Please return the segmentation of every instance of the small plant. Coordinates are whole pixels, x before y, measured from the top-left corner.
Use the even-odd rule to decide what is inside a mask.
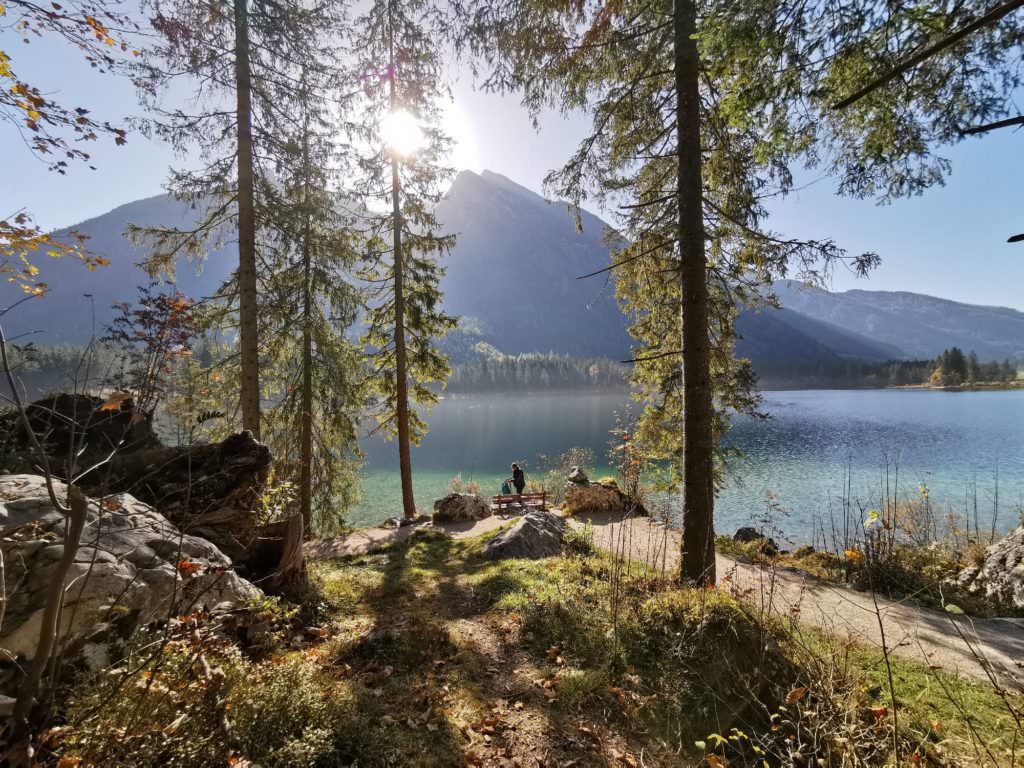
[[[460,494],[465,494],[480,495],[480,486],[478,482],[474,480],[464,480],[460,472],[454,476],[448,483],[447,488],[449,493]]]

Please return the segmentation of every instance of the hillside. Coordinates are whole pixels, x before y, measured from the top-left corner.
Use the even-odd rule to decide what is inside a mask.
[[[784,306],[812,319],[827,322],[899,349],[901,358],[935,358],[945,349],[955,345],[966,351],[974,350],[982,360],[1024,358],[1024,313],[1008,308],[972,305],[915,293],[859,290],[833,292],[807,287],[793,281],[781,281],[775,284],[775,290]]]
[[[623,316],[614,298],[613,286],[601,276],[582,281],[575,278],[607,266],[610,258],[603,237],[606,226],[599,218],[583,211],[582,233],[577,231],[574,219],[564,204],[548,203],[540,196],[502,176],[486,171],[479,175],[466,170],[458,175],[437,214],[448,230],[457,234],[457,246],[446,263],[447,273],[442,284],[447,309],[456,315],[476,318],[484,339],[507,354],[536,351],[626,359],[630,346]]]
[[[447,311],[464,319],[465,331],[447,345],[458,360],[469,357],[474,343],[484,341],[506,354],[534,352],[622,360],[629,356],[630,338],[606,274],[583,281],[577,278],[609,264],[604,221],[583,211],[581,233],[565,204],[547,202],[540,196],[496,173],[460,172],[438,210],[439,219],[459,240],[444,264],[448,271],[442,283]],[[786,281],[775,284],[784,309],[744,313],[737,322],[739,355],[750,358],[766,380],[783,373],[787,378],[851,363],[874,363],[899,358],[934,357],[953,344],[977,352],[981,359],[1024,358],[1024,313],[1004,308],[973,306],[919,294],[860,290],[832,293]],[[129,224],[186,224],[195,219],[195,212],[163,195],[125,204],[73,228],[90,236],[89,249],[111,260],[110,266],[89,272],[73,260],[50,260],[40,265],[52,291],[45,299],[26,303],[4,321],[9,336],[30,333],[38,344],[85,343],[95,328],[99,333],[112,316],[111,303],[134,299],[137,286],[149,280],[136,264],[144,255],[122,235]],[[202,264],[178,264],[178,287],[193,298],[208,296],[231,274],[233,242],[210,254]],[[15,288],[8,285],[6,304],[15,298]]]

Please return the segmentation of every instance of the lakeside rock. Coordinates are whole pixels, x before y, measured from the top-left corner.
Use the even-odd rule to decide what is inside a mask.
[[[733,540],[745,544],[753,542],[760,542],[760,547],[762,552],[767,555],[772,556],[779,554],[779,549],[777,544],[774,540],[755,528],[750,526],[745,526],[738,529],[733,536]]]
[[[1024,525],[1020,525],[986,549],[984,559],[980,565],[967,567],[962,570],[955,581],[956,586],[972,596],[983,598],[996,609],[1019,611],[1024,610]]]
[[[473,521],[485,518],[491,515],[491,511],[489,503],[479,495],[452,493],[434,502],[433,523],[443,523]]]
[[[614,480],[606,481],[580,483],[570,482],[565,498],[563,507],[566,513],[574,516],[604,514],[647,516],[648,512],[640,502],[633,500],[621,491]]]
[[[495,560],[511,558],[538,559],[559,555],[562,551],[565,522],[560,516],[549,511],[534,510],[527,513],[510,528],[494,537],[485,547],[485,555],[490,559]]]
[[[187,613],[224,603],[237,604],[262,595],[259,589],[233,572],[232,563],[215,545],[199,537],[184,534],[154,509],[126,493],[97,500],[89,499],[86,525],[68,580],[62,617],[61,646],[65,654],[71,655],[88,639],[108,635],[114,629],[124,637],[138,627],[174,614]],[[50,503],[43,477],[23,474],[0,476],[0,550],[3,554],[8,592],[3,625],[0,629],[0,647],[12,657],[30,658],[35,653],[51,573],[64,552],[65,516]],[[56,483],[58,498],[66,493],[64,485]]]

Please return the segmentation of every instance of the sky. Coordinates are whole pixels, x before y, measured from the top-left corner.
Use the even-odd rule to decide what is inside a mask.
[[[852,253],[873,250],[881,255],[882,263],[866,280],[838,270],[831,286],[836,290],[855,288],[914,291],[970,303],[1006,306],[1024,311],[1024,244],[1006,244],[1007,236],[1024,231],[1024,131],[1002,130],[938,151],[954,163],[946,185],[886,206],[836,196],[834,179],[819,179],[773,207],[769,226],[784,235],[832,240]],[[125,147],[106,140],[88,143],[95,171],[77,164],[63,178],[47,170],[45,164],[31,155],[9,123],[0,122],[0,141],[5,159],[0,174],[0,218],[27,209],[44,228],[67,226],[104,213],[124,203],[160,193],[169,165],[182,162],[164,145],[131,132]],[[565,117],[551,111],[541,115],[539,132],[516,97],[481,93],[466,76],[453,83],[454,102],[448,106],[446,126],[457,142],[452,161],[460,169],[496,171],[539,193],[546,173],[567,160],[588,126],[585,115]],[[74,51],[60,45],[36,42],[10,50],[17,72],[68,102],[91,108],[93,117],[118,122],[141,111],[130,83],[88,70]]]

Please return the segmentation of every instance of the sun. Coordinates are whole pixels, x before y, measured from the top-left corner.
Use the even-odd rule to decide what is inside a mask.
[[[416,118],[404,109],[388,113],[381,123],[381,134],[386,146],[401,156],[408,157],[423,147],[425,143],[425,135]]]

